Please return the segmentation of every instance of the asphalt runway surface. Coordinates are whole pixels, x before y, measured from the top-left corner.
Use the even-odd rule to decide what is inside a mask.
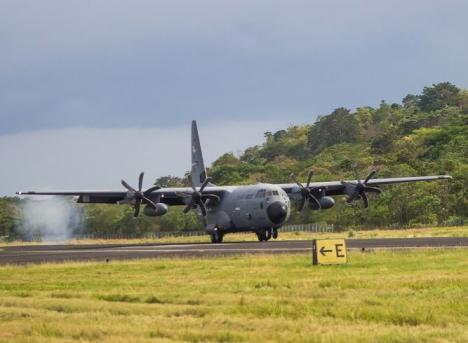
[[[141,258],[203,257],[214,257],[231,255],[256,254],[301,253],[312,253],[312,240],[296,240],[294,241],[242,242],[231,242],[219,244],[206,243],[158,244],[149,243],[145,244],[71,245],[47,245],[9,246],[0,248],[0,265],[74,261],[84,261],[89,260],[106,261]],[[432,238],[399,238],[377,239],[347,239],[347,246],[348,250],[356,249],[360,250],[379,249],[402,249],[432,247],[468,247],[468,237],[461,238],[453,237],[436,237]]]

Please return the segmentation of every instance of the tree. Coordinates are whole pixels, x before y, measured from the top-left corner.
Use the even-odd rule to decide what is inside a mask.
[[[407,108],[414,108],[419,106],[419,103],[421,99],[421,97],[416,95],[410,94],[408,94],[402,101],[404,107]]]
[[[168,176],[164,176],[157,178],[154,184],[159,185],[165,187],[181,187],[188,186],[188,182],[187,179],[178,177],[176,176],[166,175]]]
[[[346,143],[352,143],[358,141],[359,134],[360,132],[359,123],[356,117],[348,109],[342,108],[337,108],[329,115],[321,118],[310,128],[308,136],[308,144],[311,151],[316,153],[325,148],[335,144]]]
[[[422,111],[432,111],[436,110],[441,109],[448,106],[458,106],[460,99],[460,89],[454,85],[448,82],[442,82],[444,83],[433,84],[433,87],[424,87],[420,100],[419,105]]]

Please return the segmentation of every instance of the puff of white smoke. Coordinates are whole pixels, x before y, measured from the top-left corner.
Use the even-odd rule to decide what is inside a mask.
[[[81,212],[72,199],[65,197],[57,197],[50,197],[28,198],[21,200],[21,221],[19,229],[23,237],[29,240],[38,240],[52,242],[64,241],[70,238],[75,230],[79,228],[82,222],[82,217]]]

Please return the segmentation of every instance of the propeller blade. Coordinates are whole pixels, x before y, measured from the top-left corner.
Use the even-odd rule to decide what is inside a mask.
[[[306,188],[300,183],[298,182],[295,182],[298,186],[299,187],[302,189]]]
[[[358,182],[359,183],[360,183],[360,179],[359,181],[357,171],[356,169],[357,167],[355,164],[353,167],[353,173],[354,177]]]
[[[138,217],[140,210],[140,201],[137,201],[135,204],[134,208],[135,208],[134,216],[135,218]]]
[[[308,189],[313,175],[313,171],[309,171],[307,182],[306,186]]]
[[[374,187],[368,187],[368,186],[364,188],[365,193],[366,192],[370,192],[380,194],[382,193],[381,189]]]
[[[306,203],[306,199],[307,198],[303,197],[302,196],[301,201],[299,205],[298,211],[301,212],[304,208]]]
[[[145,172],[141,172],[139,176],[138,187],[139,192],[141,192],[143,183],[144,173]]]
[[[203,192],[204,189],[210,181],[211,180],[208,176],[208,178],[206,178],[204,182],[202,184],[199,191],[200,193]]]
[[[200,197],[203,199],[208,199],[218,201],[220,201],[220,197],[218,195],[212,194],[204,194]]]
[[[205,205],[203,201],[201,201],[198,203],[198,207],[199,206],[202,213],[203,217],[206,217],[207,213],[207,211]]]
[[[378,172],[375,170],[373,170],[366,178],[364,182],[364,184],[368,184],[366,183]]]
[[[132,192],[136,192],[134,193],[138,192],[126,182],[127,181],[121,180],[121,184],[129,191]]]
[[[360,196],[362,199],[364,204],[364,208],[368,208],[368,199],[366,194],[364,193],[366,192],[362,192],[360,195]]]
[[[305,187],[299,182],[294,173],[292,173],[291,172],[290,177],[294,183],[300,187],[301,189]]]
[[[145,197],[146,196],[150,194],[154,191],[161,189],[161,186],[157,185],[154,186],[148,189],[144,192]]]
[[[143,195],[142,200],[146,201],[144,202],[146,203],[154,209],[156,209],[156,204],[150,199],[145,196],[144,197]]]
[[[347,203],[350,203],[357,199],[359,197],[359,193],[355,192],[355,193],[349,196],[346,200]]]
[[[183,213],[185,214],[189,212],[192,208],[192,206],[193,208],[192,203],[190,203],[184,208]]]
[[[314,203],[317,208],[320,209],[321,209],[321,205],[317,198],[314,195],[310,194],[309,197],[310,195],[309,202],[310,202]]]

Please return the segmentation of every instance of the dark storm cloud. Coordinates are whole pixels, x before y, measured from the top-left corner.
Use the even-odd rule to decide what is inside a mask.
[[[193,118],[222,123],[226,118],[308,121],[339,106],[376,105],[384,96],[391,101],[398,101],[409,92],[419,92],[423,86],[448,79],[462,87],[468,85],[468,73],[466,69],[468,21],[464,20],[468,9],[466,1],[172,1],[4,1],[0,5],[0,134],[37,130],[82,126],[98,128],[121,127],[170,127],[185,125]]]

